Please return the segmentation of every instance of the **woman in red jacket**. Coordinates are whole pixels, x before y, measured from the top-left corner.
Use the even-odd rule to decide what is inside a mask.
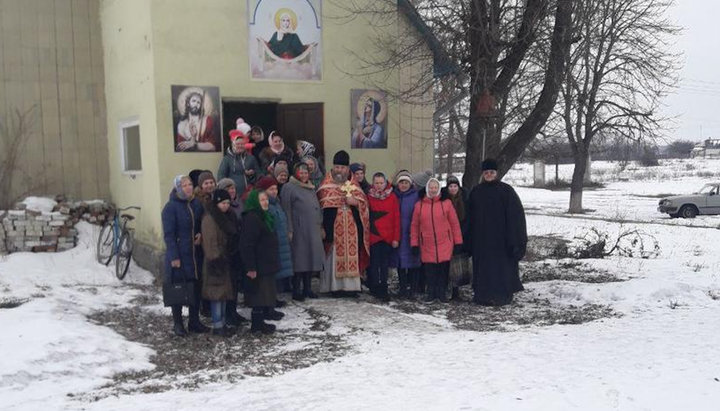
[[[437,298],[442,302],[448,301],[445,293],[449,271],[449,263],[455,249],[459,249],[463,241],[459,221],[452,202],[446,198],[441,198],[440,182],[436,179],[431,177],[424,189],[419,192],[420,199],[414,209],[411,230],[411,244],[413,252],[420,255],[428,288],[427,303]]]
[[[367,282],[372,294],[385,301],[389,301],[388,286],[388,272],[391,254],[393,249],[398,247],[400,239],[400,216],[399,203],[391,185],[383,173],[379,172],[374,174],[372,187],[368,190],[368,197],[370,212],[370,264],[368,270]]]

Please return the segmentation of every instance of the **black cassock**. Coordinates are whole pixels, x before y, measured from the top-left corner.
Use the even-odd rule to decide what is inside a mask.
[[[512,300],[513,293],[523,290],[519,275],[519,261],[524,257],[527,243],[527,235],[524,209],[518,196],[511,186],[502,182],[497,181],[489,183],[484,182],[474,187],[470,194],[467,214],[468,226],[466,245],[473,258],[473,287],[475,294],[475,302],[488,305],[500,305],[509,304]]]

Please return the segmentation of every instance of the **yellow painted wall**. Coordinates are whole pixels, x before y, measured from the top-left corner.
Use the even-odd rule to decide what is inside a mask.
[[[361,53],[373,38],[368,26],[359,19],[348,23],[327,17],[343,14],[331,1],[323,1],[323,80],[319,82],[254,81],[250,79],[248,56],[246,0],[114,0],[105,0],[102,9],[105,52],[112,194],[118,204],[143,203],[143,217],[137,226],[139,240],[162,246],[160,212],[170,190],[173,177],[196,168],[217,170],[222,153],[174,153],[171,102],[171,85],[219,86],[221,98],[275,99],[283,103],[324,103],[325,154],[329,160],[338,149],[350,151],[351,161],[367,162],[369,173],[380,170],[393,174],[398,168],[410,168],[416,171],[432,167],[432,128],[432,105],[419,106],[407,104],[391,103],[389,109],[387,150],[350,150],[350,89],[370,87],[348,74],[353,62],[346,49]],[[133,181],[119,172],[117,121],[132,115],[140,115],[143,164],[143,173]],[[413,67],[394,72],[390,78],[396,88],[401,78],[411,79]],[[433,70],[430,61],[420,69]]]

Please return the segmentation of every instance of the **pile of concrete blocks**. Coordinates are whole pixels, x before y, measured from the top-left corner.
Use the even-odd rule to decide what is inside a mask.
[[[77,233],[72,220],[68,215],[57,212],[43,212],[28,210],[8,210],[2,220],[4,231],[6,252],[51,252],[68,250],[74,247],[77,241]]]

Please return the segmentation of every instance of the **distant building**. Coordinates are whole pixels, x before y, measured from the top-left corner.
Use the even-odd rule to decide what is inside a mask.
[[[713,139],[709,138],[698,144],[692,149],[691,155],[693,158],[700,157],[704,158],[709,157],[720,157],[720,139]]]

